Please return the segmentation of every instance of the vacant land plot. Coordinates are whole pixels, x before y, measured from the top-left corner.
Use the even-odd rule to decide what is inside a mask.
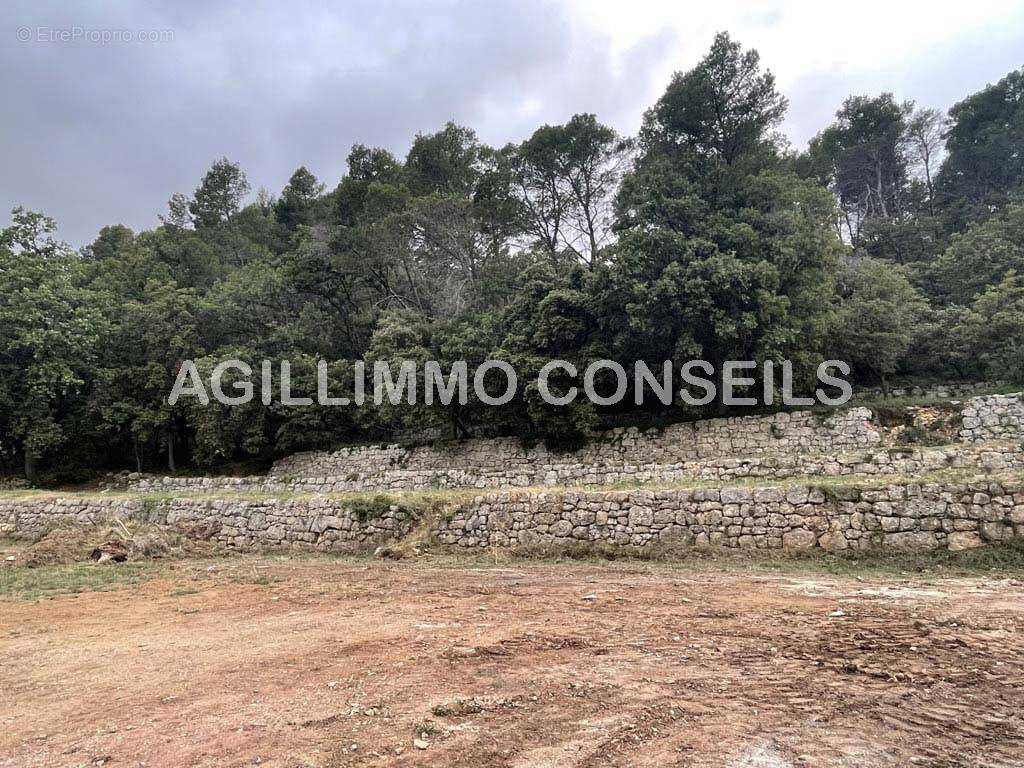
[[[1020,766],[1024,758],[1024,583],[1004,575],[964,578],[719,570],[690,566],[514,562],[501,567],[460,563],[253,559],[189,561],[134,572],[124,585],[94,579],[82,585],[99,591],[38,597],[75,588],[76,572],[36,570],[8,581],[8,599],[0,603],[0,766],[631,766]]]

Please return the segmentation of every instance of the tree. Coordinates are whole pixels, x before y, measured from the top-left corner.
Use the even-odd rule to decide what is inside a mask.
[[[907,141],[908,123],[914,107],[911,102],[897,103],[889,92],[878,97],[850,96],[836,113],[836,122],[813,138],[808,149],[812,164],[821,180],[828,184],[836,195],[842,215],[842,232],[855,247],[863,246],[871,224],[899,221],[905,213],[908,176]]]
[[[56,223],[47,216],[19,208],[12,210],[13,223],[0,232],[0,434],[12,437],[24,459],[25,476],[36,481],[36,461],[60,448],[69,438],[64,423],[69,403],[84,390],[104,328],[101,316],[90,294],[73,285],[76,257],[67,245],[52,238]]]
[[[983,217],[997,207],[1004,204],[1014,192],[1020,190],[1024,176],[1024,68],[1008,74],[994,85],[990,85],[953,106],[949,112],[950,124],[946,137],[947,156],[936,179],[936,185],[941,196],[950,228],[954,231],[962,231],[971,220]]]
[[[889,378],[897,371],[913,340],[915,328],[927,305],[902,270],[891,264],[869,258],[848,263],[841,276],[839,285],[840,305],[835,317],[834,354],[852,366],[856,376],[861,377],[866,373],[879,380],[887,397]]]
[[[934,180],[945,145],[945,133],[948,123],[947,118],[940,111],[930,108],[922,108],[912,114],[906,128],[906,135],[910,164],[922,174],[927,193],[928,213],[935,215],[935,189]]]
[[[276,204],[275,211],[277,221],[292,230],[301,225],[308,225],[312,222],[314,206],[324,191],[324,187],[311,172],[303,166],[294,172]]]
[[[1007,380],[1016,383],[1024,383],[1024,276],[1014,271],[1009,271],[1001,282],[989,288],[977,297],[971,308],[964,327],[966,337],[974,353],[982,363],[987,377],[994,380]]]
[[[618,202],[618,240],[601,304],[625,309],[624,322],[608,331],[619,354],[626,358],[683,361],[696,357],[714,362],[784,356],[810,361],[824,342],[832,280],[840,244],[832,229],[833,205],[827,193],[791,172],[780,156],[772,128],[781,119],[786,102],[774,92],[771,74],[759,72],[757,55],[720,35],[708,56],[690,73],[675,75],[665,95],[646,113],[641,132],[641,151],[633,171],[624,180]],[[722,111],[701,106],[708,99]]]
[[[568,405],[560,406],[549,403],[542,397],[538,383],[540,370],[551,360],[558,359],[574,364],[580,376],[592,358],[600,359],[604,354],[593,355],[597,326],[586,287],[586,278],[579,266],[557,271],[549,262],[529,266],[521,276],[522,288],[502,313],[498,330],[500,341],[488,357],[506,361],[515,369],[521,386],[514,400],[501,408],[489,408],[483,416],[498,433],[512,431],[528,440],[542,440],[555,449],[573,449],[589,439],[597,423],[596,406],[580,395]],[[565,396],[571,386],[578,386],[580,380],[573,381],[564,370],[558,369],[548,380],[550,391],[557,397]]]
[[[188,208],[198,227],[215,227],[221,224],[230,224],[234,215],[239,211],[242,201],[249,192],[250,188],[245,175],[238,166],[225,157],[215,162],[196,190]]]
[[[972,223],[964,233],[954,235],[948,247],[940,256],[930,271],[929,289],[942,300],[963,305],[969,305],[979,293],[1000,283],[1009,271],[1024,275],[1024,205],[1009,205],[988,220]]]
[[[780,122],[787,108],[787,100],[776,91],[774,75],[761,71],[759,54],[754,50],[743,51],[741,45],[723,32],[717,34],[709,52],[692,71],[675,74],[664,95],[645,115],[641,136],[642,143],[649,147],[654,144],[690,150],[703,157],[729,164],[750,153],[758,145],[772,142],[769,132]]]
[[[407,156],[404,167],[406,182],[414,195],[444,194],[470,195],[480,172],[479,164],[481,148],[474,130],[449,122],[440,132],[427,135],[417,135]]]
[[[531,138],[517,148],[513,159],[517,196],[528,232],[549,255],[555,257],[564,252],[571,254],[587,265],[594,266],[600,250],[611,242],[614,198],[630,157],[631,142],[621,139],[614,130],[599,123],[594,115],[578,114],[563,126],[544,126],[536,131]]]
[[[404,204],[404,190],[401,185],[402,165],[385,149],[373,149],[357,144],[352,147],[347,159],[349,172],[334,192],[336,214],[339,223],[345,226],[354,226],[367,214],[373,217],[400,209]]]
[[[84,255],[98,261],[115,258],[121,253],[131,248],[134,242],[135,236],[131,229],[123,225],[103,226],[94,242],[84,249]]]
[[[130,439],[137,468],[141,466],[144,447],[153,444],[164,454],[167,471],[174,472],[178,466],[176,446],[182,443],[186,403],[171,405],[166,401],[182,361],[198,359],[201,355],[198,325],[195,315],[195,296],[192,290],[179,288],[172,283],[150,279],[136,299],[123,298],[112,308],[121,318],[109,340],[109,351],[98,370],[92,406],[98,413],[105,427],[115,433],[125,435]]]

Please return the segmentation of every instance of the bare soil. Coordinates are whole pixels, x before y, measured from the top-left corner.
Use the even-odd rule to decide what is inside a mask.
[[[508,567],[250,558],[242,562],[176,562],[142,584],[33,602],[0,602],[0,766],[515,766],[744,766],[750,768],[802,766],[1021,766],[1024,757],[1024,583],[1008,578],[769,576],[643,564],[514,563]]]

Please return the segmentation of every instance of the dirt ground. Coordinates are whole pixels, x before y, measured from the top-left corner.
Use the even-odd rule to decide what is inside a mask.
[[[446,566],[417,562],[247,559],[242,564],[183,562],[135,586],[28,602],[0,602],[0,766],[517,766],[738,766],[766,768],[797,766],[1024,766],[1024,583],[1008,578],[765,576],[654,565],[529,563],[500,567]]]

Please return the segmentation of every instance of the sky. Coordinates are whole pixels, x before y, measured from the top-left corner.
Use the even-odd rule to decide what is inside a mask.
[[[662,94],[673,72],[688,70],[705,54],[716,32],[726,30],[746,47],[755,47],[791,104],[782,130],[797,149],[829,122],[846,96],[884,92],[942,110],[1024,64],[1024,3],[999,0],[835,3],[788,0],[700,3],[683,0],[492,0],[485,2],[390,2],[386,0],[255,2],[122,2],[6,0],[0,23],[0,224],[15,205],[45,212],[58,220],[60,236],[76,246],[88,244],[104,224],[124,223],[136,230],[154,227],[172,193],[191,193],[213,161],[225,155],[242,166],[253,188],[278,193],[294,170],[303,164],[332,189],[345,173],[345,158],[353,143],[385,147],[402,158],[416,134],[434,132],[450,120],[474,128],[482,141],[494,145],[522,141],[543,123],[562,123],[576,113],[591,112],[626,135],[637,132],[644,111]]]

